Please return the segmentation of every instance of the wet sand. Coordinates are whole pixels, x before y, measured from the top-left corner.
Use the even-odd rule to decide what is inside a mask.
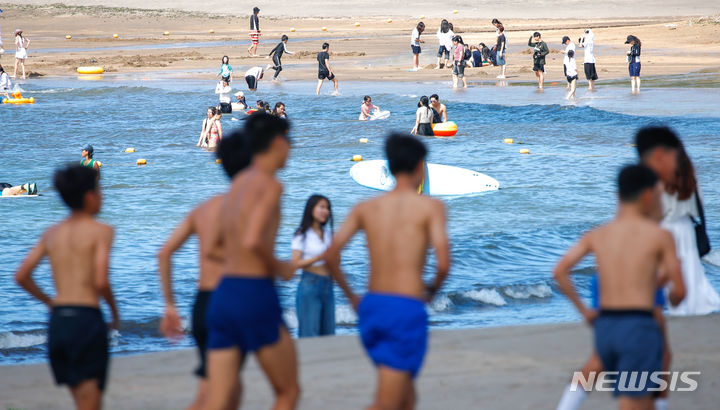
[[[78,66],[102,66],[109,73],[150,72],[170,72],[191,77],[214,79],[222,56],[229,55],[238,80],[247,68],[256,65],[265,66],[271,60],[248,57],[248,19],[237,6],[210,9],[236,14],[216,14],[190,13],[179,10],[146,10],[123,8],[25,5],[5,8],[2,18],[5,46],[12,48],[11,34],[14,27],[21,27],[31,42],[26,68],[34,75],[74,75]],[[534,30],[541,31],[552,52],[547,59],[547,83],[564,84],[560,38],[566,34],[576,40],[588,26],[595,30],[597,65],[600,81],[628,78],[624,41],[627,34],[634,34],[643,40],[643,76],[691,73],[720,67],[720,21],[717,14],[701,15],[709,6],[701,6],[691,1],[678,8],[666,7],[648,17],[641,13],[632,18],[623,18],[624,8],[605,7],[592,13],[579,13],[593,18],[572,18],[559,2],[549,2],[542,12],[523,15],[516,12],[497,10],[497,15],[506,25],[509,51],[507,73],[509,84],[535,81],[527,39]],[[469,8],[457,14],[436,9],[437,15],[427,12],[421,65],[426,69],[411,73],[410,33],[420,17],[407,18],[399,8],[392,16],[392,23],[386,23],[387,17],[370,17],[359,8],[345,1],[332,10],[347,6],[348,15],[363,15],[367,17],[289,18],[271,14],[274,8],[261,15],[262,38],[258,54],[265,56],[284,33],[291,37],[288,48],[298,54],[284,57],[283,80],[314,80],[317,71],[316,54],[324,40],[331,42],[332,64],[340,81],[450,81],[450,70],[433,70],[437,45],[435,34],[441,16],[450,19],[467,44],[494,44],[495,36],[488,11]],[[469,82],[493,82],[499,73],[496,67],[466,69]],[[317,3],[300,3],[284,8],[284,13],[297,11],[299,15],[313,15]],[[13,59],[9,49],[0,60],[5,67],[12,71]],[[192,9],[193,2],[166,2],[169,7]],[[132,7],[142,5],[139,1],[97,2],[112,5],[121,3]],[[578,48],[578,67],[582,66],[582,50]]]
[[[573,371],[584,363],[591,351],[591,332],[585,325],[567,324],[443,331],[432,332],[429,353],[418,381],[419,409],[543,409],[554,408],[563,388],[569,381]],[[301,409],[358,409],[370,403],[375,383],[373,368],[367,360],[356,335],[299,340],[298,344],[302,390]],[[195,351],[178,351],[114,358],[105,403],[108,409],[179,409],[191,402],[195,391],[195,380],[191,373],[197,361]],[[716,409],[720,396],[718,373],[720,366],[720,351],[715,344],[720,337],[720,314],[703,317],[669,319],[669,326],[674,370],[702,371],[697,392],[675,392],[670,395],[669,407],[683,409]],[[45,409],[71,408],[71,400],[68,391],[54,387],[47,364],[0,367],[0,404],[8,408]],[[271,391],[255,360],[251,359],[243,375],[245,394],[243,409],[267,409],[271,404]],[[610,393],[591,393],[584,409],[612,409],[617,407]]]

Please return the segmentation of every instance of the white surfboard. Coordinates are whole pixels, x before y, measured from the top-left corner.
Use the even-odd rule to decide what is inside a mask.
[[[465,195],[497,190],[499,189],[499,182],[491,177],[475,171],[457,167],[430,163],[427,167],[429,176],[423,186],[423,193],[433,196],[452,196]],[[354,181],[363,186],[373,189],[387,191],[392,190],[396,183],[388,168],[387,161],[383,160],[371,160],[357,163],[350,169],[350,174]]]
[[[38,194],[28,195],[23,194],[23,195],[6,196],[0,195],[0,199],[15,198],[36,198],[40,196]]]
[[[375,110],[372,114],[369,119],[370,121],[386,119],[390,117],[390,111],[383,111]]]

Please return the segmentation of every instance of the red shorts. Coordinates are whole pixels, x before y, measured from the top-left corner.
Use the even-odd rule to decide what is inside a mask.
[[[251,31],[250,34],[252,44],[258,44],[259,42],[260,32],[258,31]]]

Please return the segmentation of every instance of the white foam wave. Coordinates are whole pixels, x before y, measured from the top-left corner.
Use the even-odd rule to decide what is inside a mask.
[[[552,289],[546,284],[539,284],[535,285],[530,285],[526,286],[522,285],[516,286],[510,286],[503,289],[503,293],[507,296],[514,299],[528,299],[531,297],[544,298],[552,296]]]
[[[439,294],[434,298],[430,304],[430,309],[435,312],[440,312],[449,310],[452,307],[453,303],[447,295],[443,294]]]
[[[480,302],[486,304],[497,306],[503,306],[507,304],[507,302],[497,290],[493,289],[482,289],[478,290],[473,290],[464,292],[463,296]]]
[[[46,334],[18,334],[11,332],[5,332],[0,334],[0,349],[22,348],[35,346],[44,344],[46,341]]]

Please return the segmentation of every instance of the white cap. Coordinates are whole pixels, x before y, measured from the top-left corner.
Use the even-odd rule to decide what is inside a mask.
[[[245,94],[241,91],[238,91],[238,92],[234,94],[237,97],[243,97],[244,95]]]

